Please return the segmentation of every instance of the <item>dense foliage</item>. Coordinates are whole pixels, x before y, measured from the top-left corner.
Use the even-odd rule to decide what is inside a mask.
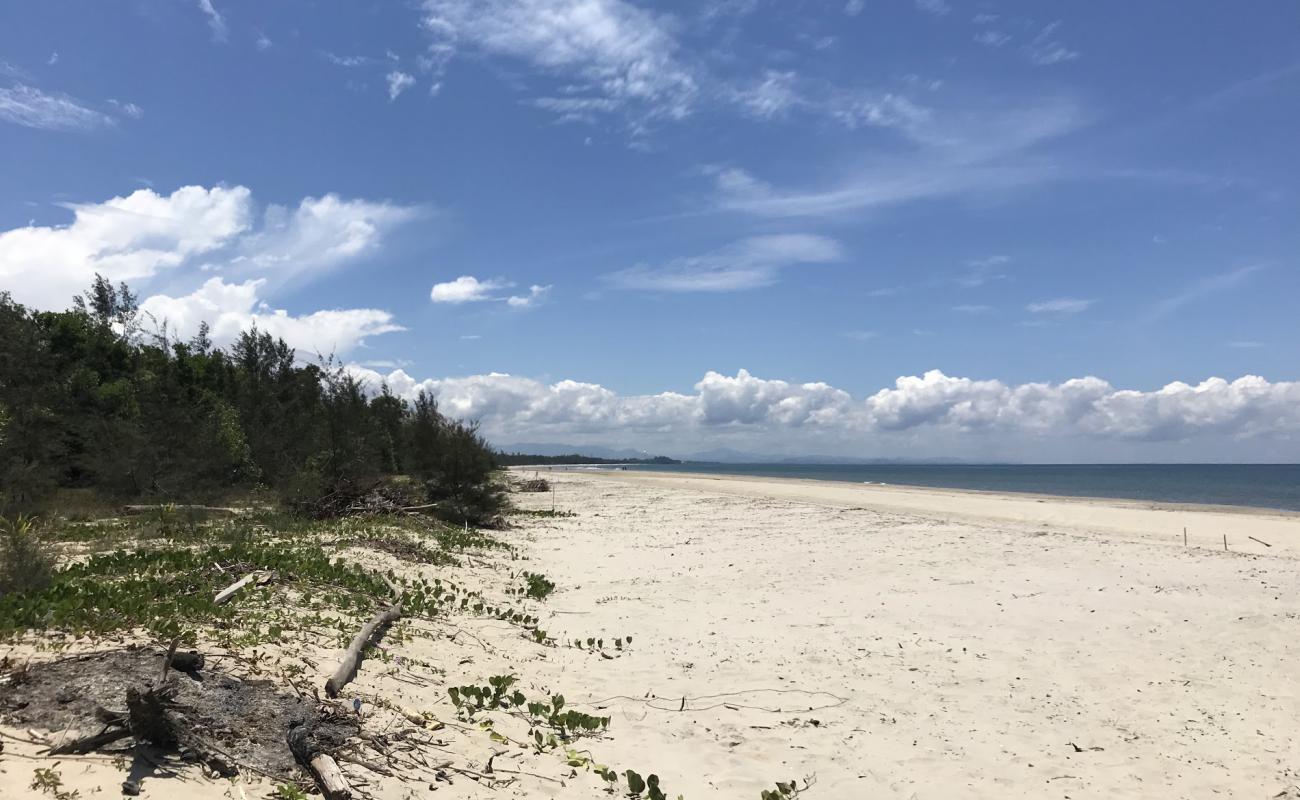
[[[441,416],[434,398],[423,394],[411,404],[382,387],[374,394],[335,363],[302,364],[287,343],[255,329],[242,332],[227,350],[213,347],[206,326],[190,341],[175,341],[164,331],[146,334],[137,302],[127,287],[99,278],[68,312],[42,312],[26,309],[0,291],[0,513],[41,510],[59,489],[83,488],[114,497],[150,497],[173,501],[218,496],[241,487],[269,487],[293,505],[400,474],[414,477],[419,497],[453,520],[479,521],[498,511],[503,495],[493,478],[495,456],[473,427]]]

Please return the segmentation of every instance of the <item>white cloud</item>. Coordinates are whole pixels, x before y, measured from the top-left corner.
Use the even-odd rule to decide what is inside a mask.
[[[402,93],[414,85],[415,81],[414,77],[409,74],[397,70],[393,70],[387,74],[386,79],[390,101],[394,100]]]
[[[59,54],[57,51],[53,51],[49,57],[46,62],[46,64],[51,66],[57,64],[59,60]]]
[[[1152,308],[1147,317],[1148,322],[1157,321],[1173,313],[1184,306],[1207,296],[1238,287],[1259,271],[1265,269],[1264,265],[1256,264],[1242,267],[1206,277],[1198,280],[1177,294],[1160,301]]]
[[[579,87],[581,95],[604,98],[647,118],[682,118],[691,113],[699,90],[692,71],[679,61],[672,20],[621,0],[424,0],[424,25],[432,40],[426,64],[437,80],[450,60],[463,50],[520,60]]]
[[[944,16],[951,12],[952,8],[945,0],[914,0],[917,8],[927,13],[937,16]]]
[[[844,13],[849,16],[857,16],[862,12],[865,6],[865,0],[847,0],[844,9]]]
[[[499,299],[493,296],[495,292],[513,286],[510,282],[492,279],[479,281],[475,276],[463,275],[452,281],[436,284],[431,288],[430,297],[434,303],[457,304],[488,301]]]
[[[1027,310],[1033,313],[1073,314],[1085,311],[1097,302],[1092,299],[1082,299],[1065,297],[1031,303],[1026,306]]]
[[[956,278],[956,284],[966,288],[976,288],[996,280],[1007,278],[1003,267],[1012,260],[1006,255],[994,255],[985,258],[972,260],[966,263],[964,272]]]
[[[994,310],[991,306],[982,304],[960,304],[952,307],[954,311],[965,314],[978,315],[989,314]]]
[[[1012,37],[1008,34],[995,30],[990,29],[981,31],[975,34],[973,38],[975,42],[988,47],[997,48],[1001,47],[1011,41]]]
[[[133,119],[138,119],[142,117],[144,113],[143,109],[134,103],[130,102],[124,102],[110,98],[108,101],[110,105],[117,109],[124,115]]]
[[[708,169],[715,183],[714,209],[772,217],[830,216],[932,198],[1002,190],[1070,176],[1068,172],[1028,151],[1078,128],[1086,117],[1076,104],[1059,97],[1029,105],[934,109],[924,108],[896,95],[841,99],[834,107],[836,117],[846,123],[876,126],[896,133],[898,140],[893,151],[879,153],[842,171],[843,176],[828,186],[809,188],[781,188],[770,184],[738,167]]]
[[[273,42],[264,32],[258,31],[255,40],[255,46],[259,51],[263,51],[267,50],[273,46]]]
[[[323,56],[334,65],[349,68],[363,66],[371,63],[375,60],[366,56],[342,56],[329,52],[324,52]]]
[[[1045,66],[1074,60],[1080,57],[1080,53],[1067,47],[1054,35],[1061,25],[1061,21],[1055,21],[1043,27],[1030,43],[1025,46],[1024,52],[1033,63]]]
[[[345,200],[333,195],[304,199],[294,208],[270,205],[258,224],[251,191],[243,186],[217,187],[186,186],[164,196],[148,188],[102,202],[69,205],[74,220],[63,226],[29,226],[0,232],[0,279],[20,302],[41,308],[62,309],[100,273],[114,281],[127,281],[139,291],[164,274],[178,281],[206,270],[252,274],[274,285],[325,271],[373,252],[390,229],[417,216],[420,209],[363,201]]]
[[[142,301],[140,310],[181,338],[188,338],[197,332],[201,322],[209,323],[211,340],[219,346],[229,344],[242,332],[253,327],[282,339],[299,351],[300,357],[311,359],[318,355],[345,355],[364,343],[366,337],[404,330],[387,311],[369,308],[322,310],[296,317],[281,309],[273,309],[258,300],[258,291],[266,284],[264,280],[250,280],[235,284],[214,276],[191,294],[181,296],[153,295]]]
[[[202,13],[207,16],[212,35],[214,41],[226,41],[228,32],[228,28],[224,19],[214,6],[212,0],[197,0],[198,6]]]
[[[602,276],[614,288],[674,292],[727,292],[759,288],[775,283],[782,268],[799,264],[835,262],[845,257],[839,242],[827,237],[807,234],[782,234],[749,237],[706,255],[677,259],[659,267],[639,265]]]
[[[793,71],[767,70],[761,80],[746,88],[735,90],[733,98],[748,114],[763,119],[768,119],[785,116],[791,109],[803,102],[796,88],[797,78]]]
[[[531,308],[542,303],[552,287],[551,285],[531,285],[528,295],[516,296],[511,296],[507,298],[507,304],[513,308]]]
[[[113,125],[113,119],[107,115],[84,106],[80,101],[66,95],[46,93],[36,88],[19,83],[7,88],[0,87],[0,120],[37,129],[64,131],[84,131]]]
[[[898,378],[893,385],[859,400],[825,382],[797,383],[759,378],[742,369],[733,377],[710,371],[695,385],[693,394],[620,395],[600,385],[567,380],[549,384],[503,373],[418,381],[400,369],[386,375],[354,366],[352,371],[375,387],[383,380],[397,393],[411,397],[421,389],[435,394],[446,414],[480,421],[488,434],[504,441],[520,436],[604,436],[606,442],[697,450],[736,435],[783,450],[798,446],[808,453],[809,442],[839,442],[841,447],[916,442],[927,433],[950,448],[971,436],[983,442],[1011,437],[1026,443],[1052,441],[1074,448],[1073,442],[1179,442],[1214,436],[1249,440],[1300,433],[1300,382],[1273,383],[1251,375],[1230,382],[1214,377],[1195,385],[1175,382],[1153,391],[1120,390],[1093,376],[1051,383],[1006,384],[1000,381],[950,377],[937,370]]]

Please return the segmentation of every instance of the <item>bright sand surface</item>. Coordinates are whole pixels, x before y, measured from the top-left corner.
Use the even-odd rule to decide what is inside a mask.
[[[409,774],[397,781],[345,762],[344,771],[374,798],[607,798],[593,773],[516,743],[529,739],[526,723],[503,713],[488,715],[511,742],[494,742],[475,722],[458,722],[445,688],[513,672],[529,699],[562,692],[570,705],[613,717],[608,734],[575,746],[616,769],[658,774],[668,797],[754,799],[781,780],[813,778],[805,798],[1270,798],[1300,782],[1300,515],[804,481],[658,473],[542,471],[557,491],[513,496],[524,509],[574,511],[573,517],[514,517],[516,528],[502,533],[523,561],[494,551],[469,558],[454,579],[488,591],[522,568],[549,576],[558,588],[544,604],[490,596],[540,615],[542,629],[563,646],[540,646],[510,624],[474,616],[405,621],[383,647],[406,662],[369,660],[343,696],[361,700],[369,731],[395,730],[410,723],[375,704],[379,698],[408,715],[431,714],[448,724],[432,732],[428,760],[516,781],[493,790],[451,771],[452,783]],[[267,781],[237,785],[202,779],[192,769],[175,778],[149,778],[142,797],[244,800],[268,796]],[[49,797],[29,787],[35,767],[48,766],[23,730],[1,730],[0,797]],[[341,645],[309,631],[306,639],[264,648],[256,676],[276,676],[281,660],[309,656],[314,667],[298,683],[319,686],[337,662]],[[81,798],[117,797],[124,770],[108,756],[65,757],[55,768]],[[412,565],[375,552],[347,551],[370,567],[437,576],[442,568]],[[605,654],[570,645],[587,637],[604,639]]]
[[[1300,515],[792,480],[638,472],[542,472],[556,483],[555,504],[579,514],[530,530],[532,564],[562,586],[546,605],[557,615],[543,624],[557,637],[634,636],[631,656],[604,663],[552,661],[556,683],[587,687],[574,700],[629,696],[612,704],[615,737],[597,750],[602,759],[659,773],[670,794],[754,798],[777,779],[816,775],[810,798],[1137,798],[1272,797],[1300,780]],[[550,496],[524,495],[526,505],[549,509]]]

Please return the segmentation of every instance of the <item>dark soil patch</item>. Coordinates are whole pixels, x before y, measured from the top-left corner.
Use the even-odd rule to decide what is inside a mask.
[[[150,647],[132,647],[25,666],[6,664],[0,672],[0,722],[12,726],[67,733],[59,740],[96,733],[104,726],[96,719],[96,708],[124,711],[127,688],[142,688],[159,681],[165,653]],[[318,713],[315,701],[284,693],[269,681],[242,680],[211,668],[188,675],[171,670],[170,680],[178,687],[176,716],[191,735],[216,749],[236,765],[286,782],[302,775],[285,742],[291,723],[314,719]],[[314,735],[327,752],[358,732],[357,725],[347,719],[322,721]]]

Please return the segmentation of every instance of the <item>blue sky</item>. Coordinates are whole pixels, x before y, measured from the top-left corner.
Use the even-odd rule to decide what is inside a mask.
[[[185,336],[205,317],[223,336],[254,322],[309,352],[332,350],[372,380],[438,390],[447,409],[479,419],[495,440],[600,442],[673,452],[727,445],[767,452],[1123,460],[1296,457],[1300,209],[1300,6],[1290,2],[1064,3],[935,0],[644,2],[617,0],[431,0],[394,3],[240,2],[233,0],[45,1],[0,10],[0,287],[36,307],[58,307],[96,271],[130,281],[153,314]],[[1051,397],[1026,408],[1041,383]],[[1069,382],[1094,377],[1104,389]]]

